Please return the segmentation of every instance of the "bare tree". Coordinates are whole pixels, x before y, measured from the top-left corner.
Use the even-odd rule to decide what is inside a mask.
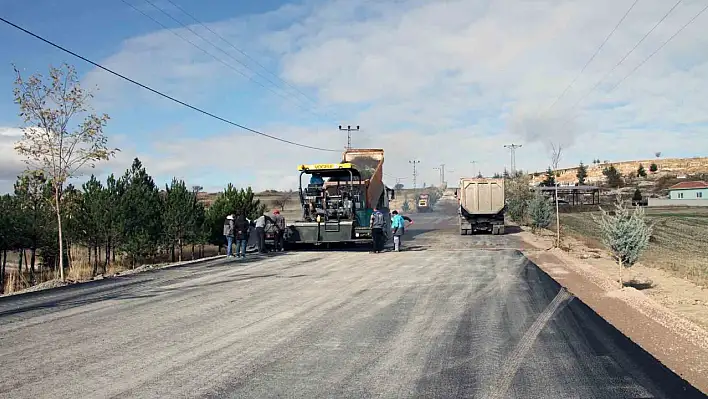
[[[558,170],[558,167],[562,154],[563,147],[560,143],[556,145],[552,142],[550,143],[551,149],[551,164],[554,171]]]
[[[103,129],[109,119],[107,114],[99,116],[90,111],[89,101],[94,95],[80,87],[76,71],[72,66],[64,64],[61,68],[50,67],[49,75],[47,80],[40,74],[34,74],[25,81],[15,66],[14,70],[16,74],[14,93],[14,99],[20,109],[19,115],[24,120],[23,137],[16,143],[15,150],[24,157],[29,169],[41,172],[51,180],[53,195],[53,207],[57,218],[58,228],[59,260],[60,279],[64,280],[64,273],[61,204],[62,185],[69,179],[81,175],[82,169],[86,167],[94,168],[96,162],[113,157],[118,149],[108,149]],[[68,126],[74,117],[83,117],[83,121],[75,129],[70,131]]]
[[[291,199],[294,193],[292,190],[290,191],[281,193],[274,201],[273,199],[273,204],[277,207],[282,211],[284,211],[286,206]]]

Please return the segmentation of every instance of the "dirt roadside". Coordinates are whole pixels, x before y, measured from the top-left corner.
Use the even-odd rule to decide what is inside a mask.
[[[693,293],[690,282],[673,281],[670,285],[664,281],[671,276],[652,282],[663,287],[662,294],[654,297],[632,287],[618,288],[617,268],[612,268],[612,261],[601,252],[574,246],[574,250],[569,252],[553,247],[553,238],[536,235],[526,230],[519,234],[525,244],[525,255],[543,270],[625,335],[672,370],[704,393],[708,393],[708,331],[704,324],[694,321],[697,312],[681,313],[682,307],[664,305],[678,303],[682,298]],[[636,269],[630,278],[625,272],[625,281],[646,277]]]

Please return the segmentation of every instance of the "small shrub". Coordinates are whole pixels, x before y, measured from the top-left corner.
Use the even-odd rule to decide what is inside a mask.
[[[528,204],[528,210],[531,226],[533,230],[544,229],[550,226],[553,215],[553,208],[551,202],[543,195],[539,191]]]
[[[647,248],[652,231],[652,228],[646,223],[644,211],[641,207],[636,206],[632,212],[626,208],[618,196],[615,206],[614,215],[613,215],[601,208],[602,215],[599,218],[593,215],[593,219],[599,224],[601,233],[602,242],[611,252],[613,256],[618,263],[619,269],[619,277],[620,285],[623,286],[622,271],[623,266],[629,268],[635,264],[639,258],[643,250]]]

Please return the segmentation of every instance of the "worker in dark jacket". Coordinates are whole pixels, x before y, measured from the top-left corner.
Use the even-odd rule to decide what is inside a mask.
[[[383,231],[385,222],[384,221],[384,215],[375,207],[370,219],[370,223],[373,245],[372,253],[379,253],[383,251],[384,247],[384,233]]]
[[[246,217],[245,213],[241,213],[236,219],[234,225],[234,236],[236,243],[236,257],[238,258],[245,257],[246,253],[246,249],[248,237],[249,223]]]
[[[281,215],[279,210],[273,210],[273,223],[276,229],[274,236],[275,251],[284,251],[284,238],[286,223],[284,216]]]

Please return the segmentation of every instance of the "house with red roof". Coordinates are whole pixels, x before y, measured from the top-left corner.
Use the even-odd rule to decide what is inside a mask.
[[[684,181],[686,182],[681,182],[669,187],[669,198],[672,200],[708,200],[708,183],[703,181]]]

